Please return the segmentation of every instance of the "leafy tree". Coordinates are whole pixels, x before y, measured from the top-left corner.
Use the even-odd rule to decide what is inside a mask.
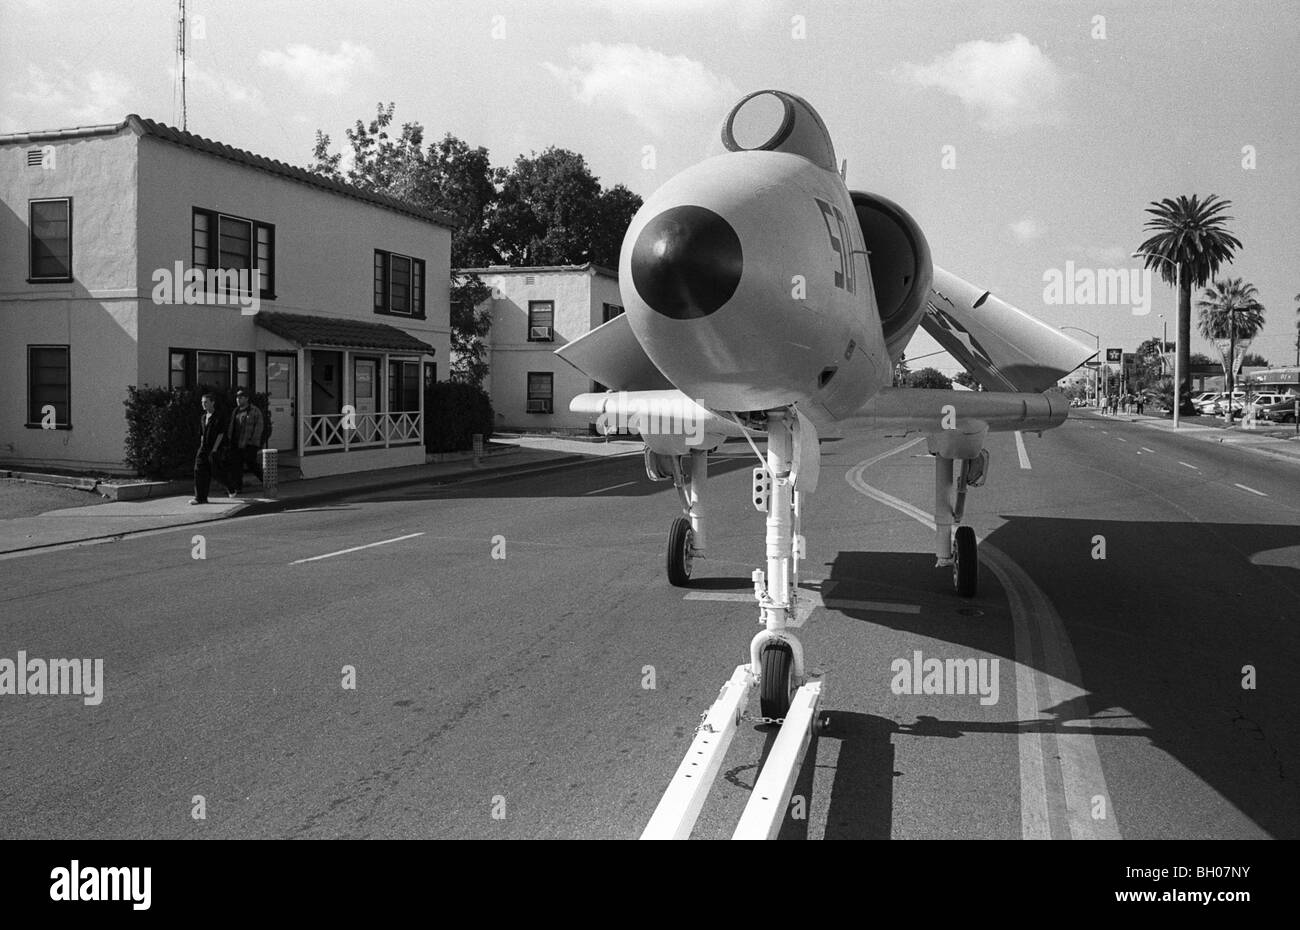
[[[982,387],[976,378],[969,371],[961,370],[952,379],[955,383],[960,384],[974,391],[982,390]]]
[[[367,124],[359,120],[345,132],[352,151],[351,165],[346,172],[341,171],[342,153],[330,154],[330,136],[317,130],[311,171],[374,193],[386,194],[414,206],[447,214],[459,224],[452,234],[451,267],[474,267],[500,261],[491,245],[486,219],[497,197],[488,152],[483,147],[473,148],[449,133],[424,149],[424,130],[420,122],[404,123],[395,141],[390,135],[395,104],[380,104],[375,118]]]
[[[948,390],[952,388],[952,379],[936,369],[928,367],[918,371],[910,376],[907,386],[912,388]]]
[[[491,289],[475,274],[454,276],[450,290],[451,332],[451,367],[450,380],[480,387],[488,371],[485,339],[490,329],[491,320],[489,308],[483,305],[491,294]]]
[[[1274,366],[1263,356],[1255,353],[1246,353],[1243,357],[1242,367],[1259,367],[1270,368]]]
[[[489,221],[492,241],[502,260],[515,266],[595,263],[616,268],[624,234],[643,200],[621,184],[604,192],[580,154],[551,146],[542,153],[519,157],[510,169],[496,169],[496,179],[500,189],[496,207]]]
[[[1241,242],[1225,228],[1224,223],[1233,218],[1221,215],[1232,203],[1212,194],[1202,202],[1196,195],[1151,202],[1146,210],[1151,216],[1144,225],[1153,234],[1140,245],[1138,251],[1145,254],[1146,268],[1156,268],[1165,282],[1178,285],[1178,363],[1183,385],[1181,396],[1185,398],[1190,394],[1189,350],[1190,340],[1191,294],[1193,287],[1202,288],[1218,271],[1221,264],[1231,261],[1235,250],[1241,248]]]
[[[1212,365],[1217,363],[1207,355],[1203,353],[1193,353],[1189,359],[1189,364],[1202,365]]]

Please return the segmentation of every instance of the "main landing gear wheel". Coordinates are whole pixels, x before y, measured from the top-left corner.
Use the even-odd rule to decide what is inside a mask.
[[[953,579],[957,594],[962,597],[975,597],[978,586],[978,563],[976,538],[973,528],[969,526],[959,526],[956,531],[954,543]]]
[[[670,529],[666,563],[668,579],[673,586],[683,587],[687,585],[691,576],[693,565],[693,551],[694,535],[689,519],[678,517]]]
[[[789,646],[782,643],[764,647],[760,657],[760,707],[762,716],[770,718],[783,719],[788,712],[795,690],[792,652]]]

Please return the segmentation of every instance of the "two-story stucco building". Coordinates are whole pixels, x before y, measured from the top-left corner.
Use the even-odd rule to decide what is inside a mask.
[[[617,273],[591,263],[582,265],[518,267],[498,266],[461,270],[476,273],[494,291],[488,302],[492,324],[488,339],[489,374],[485,384],[492,401],[498,430],[559,430],[588,431],[591,417],[569,412],[569,401],[578,394],[605,389],[553,354],[556,349],[623,312]]]
[[[122,123],[0,137],[0,462],[123,471],[127,385],[250,389],[269,393],[273,427],[269,444],[306,477],[424,462],[423,387],[451,352],[448,297],[451,221],[445,217],[130,114]]]

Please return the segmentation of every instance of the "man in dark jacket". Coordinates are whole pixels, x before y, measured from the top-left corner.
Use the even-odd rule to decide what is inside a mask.
[[[220,475],[224,471],[220,468],[221,456],[226,452],[225,445],[226,424],[215,410],[215,398],[211,392],[204,393],[201,400],[204,412],[200,421],[200,442],[194,463],[195,481],[195,497],[188,502],[192,505],[208,503],[208,494],[214,465]]]
[[[229,475],[226,483],[232,497],[242,492],[243,477],[244,471],[252,471],[261,483],[263,479],[259,456],[265,424],[261,410],[251,403],[247,390],[241,386],[236,392],[237,407],[231,417],[228,431],[229,449]]]

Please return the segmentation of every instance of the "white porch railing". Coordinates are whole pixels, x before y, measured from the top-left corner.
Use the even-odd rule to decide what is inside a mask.
[[[365,414],[327,414],[301,417],[301,448],[305,451],[320,451],[324,450],[347,451],[358,448],[385,448],[392,444],[422,441],[422,414],[418,411]]]

